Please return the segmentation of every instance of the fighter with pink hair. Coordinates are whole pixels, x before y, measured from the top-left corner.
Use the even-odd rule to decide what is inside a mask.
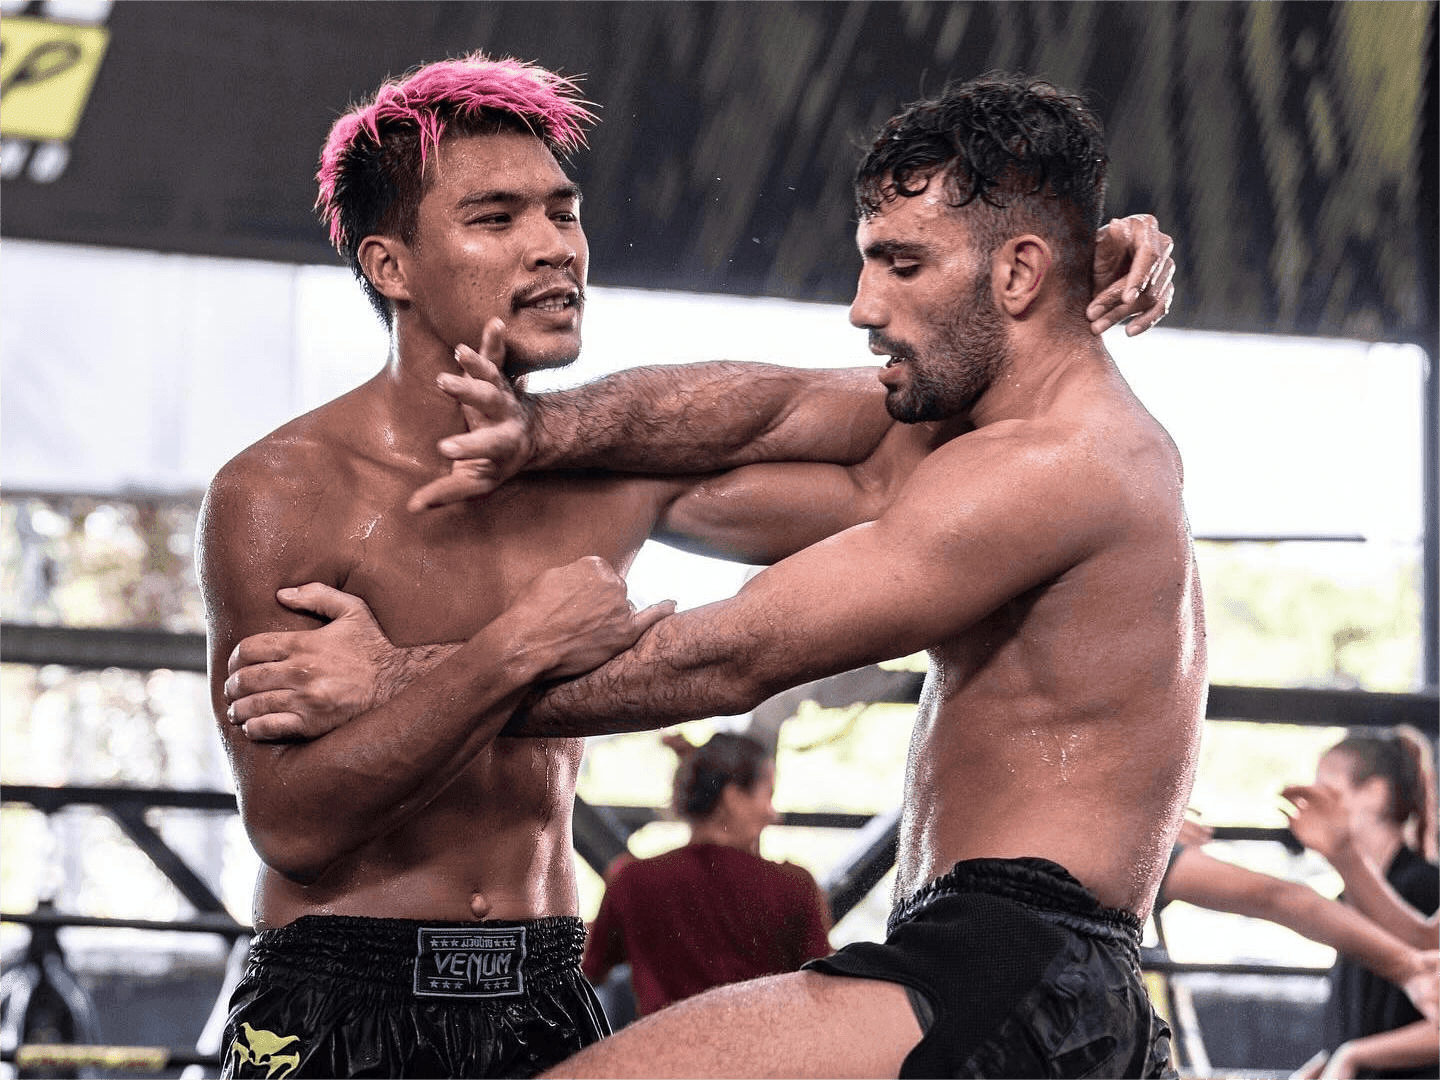
[[[538,685],[586,673],[629,647],[672,608],[633,609],[620,576],[648,537],[754,564],[781,558],[835,530],[823,491],[857,483],[892,427],[873,368],[823,372],[753,364],[703,364],[650,370],[628,400],[685,404],[681,421],[664,430],[663,453],[630,445],[623,430],[574,430],[596,457],[582,468],[520,475],[484,501],[465,499],[474,470],[455,472],[443,447],[466,435],[477,412],[451,393],[484,364],[511,389],[530,371],[567,364],[578,356],[589,259],[578,190],[557,157],[580,146],[591,114],[571,81],[531,65],[472,56],[420,68],[338,120],[321,159],[319,212],[389,330],[389,350],[374,378],[265,437],[222,467],[206,495],[198,545],[199,579],[207,606],[213,708],[232,763],[243,823],[261,860],[249,966],[232,999],[224,1046],[226,1075],[270,1075],[281,1047],[292,1076],[531,1076],[605,1035],[606,1021],[579,968],[585,932],[579,917],[570,824],[583,740],[502,738],[514,710]],[[1110,232],[1100,284],[1158,283],[1127,310],[1153,323],[1168,304],[1168,240],[1151,223]],[[757,461],[791,462],[737,505],[715,474]],[[367,682],[378,660],[385,684],[355,707],[329,710],[335,686]],[[266,731],[303,718],[317,726],[269,741]],[[414,501],[439,481],[442,498]]]
[[[567,156],[586,146],[585,128],[596,120],[595,114],[580,97],[576,82],[544,68],[512,59],[490,60],[478,51],[467,56],[426,65],[403,79],[387,81],[368,100],[345,113],[334,123],[321,153],[316,206],[336,250],[346,258],[381,317],[390,323],[389,306],[366,278],[358,260],[358,244],[366,236],[386,228],[413,239],[425,166],[447,133],[483,134],[507,130],[533,133],[555,156]]]

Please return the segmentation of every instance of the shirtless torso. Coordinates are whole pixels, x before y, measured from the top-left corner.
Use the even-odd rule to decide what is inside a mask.
[[[703,713],[740,713],[786,686],[924,649],[931,661],[911,739],[899,850],[896,895],[906,896],[963,858],[1040,856],[1063,865],[1108,905],[1147,915],[1193,778],[1205,694],[1204,631],[1198,579],[1180,492],[1180,462],[1171,440],[1136,400],[1102,352],[1068,367],[1033,412],[951,437],[941,423],[895,427],[886,440],[886,510],[760,573],[734,599],[666,619],[629,651],[586,677],[553,690],[531,710],[526,731],[614,731],[619,700],[645,701],[646,727]],[[705,493],[727,514],[755,502],[782,466],[755,466],[712,482]],[[845,495],[838,486],[820,489],[833,514]]]
[[[734,599],[667,619],[607,666],[549,693],[531,712],[524,731],[583,734],[613,729],[618,700],[645,701],[646,727],[707,714],[741,713],[787,686],[924,649],[932,659],[910,745],[896,889],[902,897],[966,857],[1040,856],[1065,866],[1106,905],[1148,915],[1193,778],[1206,685],[1203,615],[1175,445],[1134,396],[1101,344],[1057,318],[1048,325],[1020,324],[1016,359],[967,412],[951,419],[895,426],[875,456],[870,479],[883,490],[880,514],[847,479],[816,496],[838,520],[849,505],[856,524],[758,574]],[[860,226],[866,265],[851,320],[872,328],[872,343],[924,336],[911,299],[896,301],[895,244],[957,228],[947,208],[916,197]],[[741,518],[785,467],[760,465],[717,479],[707,491],[719,513]],[[955,277],[966,241],[954,239],[925,255]],[[909,387],[914,360],[887,365],[880,378],[894,392]]]
[[[506,611],[540,573],[597,554],[623,573],[677,485],[647,478],[540,474],[524,478],[488,500],[416,515],[403,509],[408,496],[434,474],[432,438],[409,446],[387,417],[396,388],[384,374],[343,398],[295,421],[228,465],[209,494],[202,551],[205,587],[212,608],[212,670],[223,673],[231,648],[246,634],[316,624],[275,604],[274,591],[297,581],[330,584],[363,598],[388,636],[399,645],[467,639]],[[280,926],[305,913],[432,919],[523,918],[574,911],[575,893],[569,821],[581,744],[575,739],[490,740],[451,778],[451,760],[467,736],[464,723],[428,746],[424,731],[407,731],[394,711],[347,745],[256,744],[224,724],[257,848],[276,865],[264,867],[256,895],[256,926]],[[281,834],[289,820],[320,834],[306,852]],[[496,656],[491,663],[498,689],[518,688]],[[221,675],[214,680],[217,710],[224,711]]]

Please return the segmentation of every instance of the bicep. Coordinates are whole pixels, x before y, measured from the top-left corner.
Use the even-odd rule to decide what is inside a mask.
[[[1078,561],[1093,539],[1083,526],[1051,519],[1044,491],[1027,485],[1022,477],[980,471],[960,477],[944,469],[918,469],[878,519],[857,525],[791,556],[752,578],[734,599],[697,613],[719,631],[718,649],[733,648],[770,690],[928,649],[968,629],[1008,601],[1053,578]]]
[[[926,454],[923,431],[893,424],[862,460],[848,465],[811,462],[781,462],[751,465],[705,479],[685,491],[666,508],[654,533],[655,539],[687,550],[754,565],[769,565],[855,525],[877,519],[902,488],[906,478]]]
[[[210,684],[217,717],[224,713],[223,689],[231,650],[245,637],[266,631],[311,629],[318,624],[315,618],[291,611],[279,603],[275,595],[280,588],[316,581],[339,585],[342,575],[336,549],[319,542],[323,531],[315,527],[316,501],[276,497],[271,486],[259,482],[250,469],[224,472],[212,485],[202,506],[197,545],[197,576],[206,612]],[[309,509],[304,523],[295,519],[301,505]]]
[[[850,468],[822,464],[780,463],[746,466],[701,482],[668,505],[653,534],[655,540],[695,553],[755,565],[769,565],[842,530],[875,516],[875,499]]]

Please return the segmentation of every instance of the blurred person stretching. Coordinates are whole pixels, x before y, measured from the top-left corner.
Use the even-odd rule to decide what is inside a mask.
[[[583,965],[586,976],[597,985],[616,965],[629,962],[638,1015],[644,1015],[711,988],[766,975],[798,970],[804,962],[830,953],[828,905],[813,877],[802,866],[768,861],[758,853],[763,830],[778,820],[773,803],[775,763],[761,744],[749,736],[720,732],[698,747],[679,736],[665,739],[680,757],[674,782],[674,811],[690,825],[687,844],[651,858],[622,861],[608,873],[605,892],[587,942]]]
[[[584,931],[577,915],[570,819],[581,744],[577,738],[497,739],[504,723],[536,680],[574,676],[628,646],[668,608],[634,612],[619,576],[650,535],[743,558],[752,550],[691,501],[703,476],[662,476],[618,452],[591,470],[526,475],[489,499],[413,514],[412,496],[450,466],[437,444],[467,430],[467,413],[446,391],[473,350],[513,379],[576,359],[589,260],[578,191],[556,157],[581,145],[589,114],[564,78],[532,65],[473,57],[426,65],[337,119],[321,155],[319,207],[335,243],[390,332],[390,353],[375,378],[265,437],[222,468],[205,497],[197,555],[208,620],[212,697],[236,781],[243,823],[261,859],[249,966],[234,995],[224,1043],[227,1075],[528,1075],[603,1035],[607,1025],[579,968]],[[743,387],[725,364],[686,403],[699,444],[678,433],[666,446],[694,474],[772,458],[860,463],[890,427],[871,371],[802,373],[754,364]],[[321,647],[338,635],[341,665],[365,667],[399,642],[407,660],[431,659],[423,674],[395,666],[391,697],[369,701],[343,725],[311,740],[264,743],[229,702],[271,685],[286,642],[298,636]],[[1158,303],[1129,279],[1115,289],[1111,321]],[[439,651],[417,642],[462,642]]]
[[[1270,921],[1337,950],[1403,990],[1420,1011],[1433,1020],[1440,1015],[1436,966],[1440,954],[1414,947],[1349,906],[1327,898],[1302,883],[1259,872],[1211,856],[1201,849],[1212,839],[1211,830],[1191,820],[1184,821],[1156,900],[1155,914],[1172,901],[1183,901],[1202,908]]]
[[[1418,917],[1432,918],[1440,907],[1440,867],[1436,863],[1435,775],[1431,750],[1423,736],[1411,728],[1375,731],[1355,730],[1320,758],[1314,785],[1289,787],[1283,793],[1299,806],[1303,818],[1307,798],[1315,793],[1345,808],[1344,838],[1328,845],[1344,865],[1349,858],[1380,870],[1387,888]],[[1440,1033],[1395,986],[1343,956],[1330,972],[1330,996],[1326,1006],[1323,1048],[1297,1077],[1434,1077],[1440,1058]],[[1307,823],[1297,825],[1296,834],[1309,845],[1317,838]],[[1354,867],[1341,898],[1350,902]],[[1360,909],[1377,918],[1385,912],[1368,905]]]

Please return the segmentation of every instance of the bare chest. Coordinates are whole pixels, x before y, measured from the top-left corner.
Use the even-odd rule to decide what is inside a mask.
[[[342,588],[365,599],[389,636],[398,644],[449,641],[469,636],[504,610],[526,584],[542,572],[589,555],[600,555],[623,574],[653,527],[658,510],[654,493],[641,482],[544,479],[516,482],[490,499],[412,515],[400,505],[356,513],[345,535],[347,573]]]

